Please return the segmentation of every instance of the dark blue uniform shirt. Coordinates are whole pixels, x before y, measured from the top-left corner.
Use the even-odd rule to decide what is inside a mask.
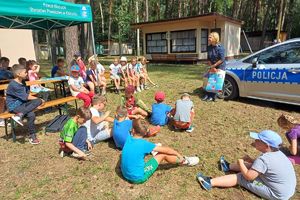
[[[208,46],[208,60],[213,64],[215,64],[218,60],[222,60],[224,62],[215,68],[220,69],[224,70],[226,65],[225,60],[225,51],[224,47],[220,44],[218,44],[215,46],[212,45]]]

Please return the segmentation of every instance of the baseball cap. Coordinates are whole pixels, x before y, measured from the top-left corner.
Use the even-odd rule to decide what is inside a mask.
[[[74,71],[75,72],[79,72],[80,70],[79,66],[77,65],[73,65],[72,67],[71,65],[70,71],[73,72]]]
[[[280,148],[278,147],[282,144],[282,140],[280,136],[275,132],[271,130],[265,130],[258,133],[254,132],[250,132],[250,136],[251,138],[260,140],[270,146],[276,148]]]
[[[124,56],[123,55],[120,59],[120,61],[122,61],[127,62],[127,58]]]
[[[165,98],[165,93],[161,91],[159,91],[155,93],[155,98],[153,98],[157,101],[163,101]]]

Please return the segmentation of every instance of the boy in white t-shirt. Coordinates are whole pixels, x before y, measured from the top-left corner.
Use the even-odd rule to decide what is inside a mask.
[[[83,100],[84,102],[84,107],[89,107],[92,101],[92,99],[94,95],[94,93],[89,91],[89,90],[84,87],[84,82],[83,78],[79,76],[79,70],[80,70],[78,65],[73,65],[70,70],[71,72],[70,79],[69,77],[68,83],[70,87],[71,95]]]
[[[120,92],[120,76],[118,74],[120,70],[120,66],[121,67],[119,63],[119,59],[117,58],[115,58],[112,64],[109,66],[110,70],[110,77],[114,82],[116,88],[115,92],[118,93]]]
[[[91,119],[86,122],[84,126],[88,127],[87,128],[87,137],[90,142],[94,144],[112,137],[112,132],[110,127],[109,129],[109,123],[114,121],[112,120],[115,120],[111,117],[109,117],[110,111],[106,111],[104,114],[103,112],[105,108],[107,101],[106,97],[104,96],[96,95],[93,99],[93,104],[91,108],[90,109],[92,115]]]

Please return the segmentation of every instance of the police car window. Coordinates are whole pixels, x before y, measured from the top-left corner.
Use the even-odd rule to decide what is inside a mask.
[[[300,61],[300,42],[293,42],[295,43],[291,43],[278,46],[267,50],[260,53],[258,57],[258,62],[261,64],[280,64],[299,63]]]

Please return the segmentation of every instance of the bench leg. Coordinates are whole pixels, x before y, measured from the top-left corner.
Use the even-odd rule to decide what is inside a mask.
[[[14,142],[16,142],[15,128],[15,123],[13,119],[11,118],[10,117],[11,126],[11,130],[13,141]]]
[[[5,127],[6,140],[8,141],[8,127],[7,129],[8,124],[7,119],[4,119]]]
[[[78,108],[77,99],[76,101],[75,99],[75,105],[76,111]]]

